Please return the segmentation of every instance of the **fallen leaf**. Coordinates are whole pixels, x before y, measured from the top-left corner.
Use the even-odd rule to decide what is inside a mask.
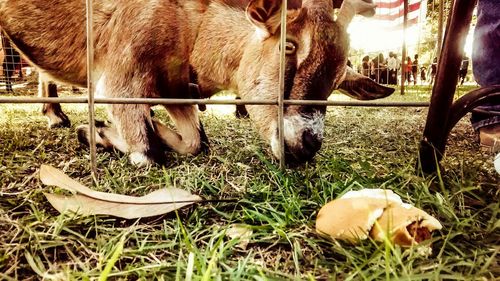
[[[79,193],[92,198],[111,202],[128,203],[138,204],[141,203],[149,204],[156,203],[154,204],[169,202],[173,200],[177,201],[181,200],[185,201],[190,200],[200,201],[201,197],[195,196],[198,199],[191,198],[192,195],[188,192],[184,190],[175,188],[162,189],[141,197],[137,197],[118,194],[95,191],[70,178],[60,170],[47,165],[42,165],[40,169],[40,178],[42,183],[59,187],[69,191]],[[175,194],[175,198],[171,197]]]
[[[244,250],[246,249],[250,241],[250,239],[253,233],[252,229],[246,225],[238,224],[234,224],[236,225],[232,225],[226,232],[226,235],[231,239],[239,239],[239,242],[237,246],[238,247]]]
[[[155,216],[167,213],[203,200],[201,197],[192,194],[185,190],[174,188],[166,188],[154,191],[144,196],[138,197],[94,191],[74,180],[70,178],[61,171],[55,168],[43,164],[40,171],[40,178],[43,183],[47,185],[53,185],[78,194],[71,196],[59,195],[46,193],[44,194],[53,207],[60,212],[70,211],[83,215],[110,215],[130,219],[135,218]]]

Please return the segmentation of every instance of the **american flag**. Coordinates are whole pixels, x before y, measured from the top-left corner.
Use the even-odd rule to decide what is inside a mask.
[[[377,5],[376,12],[374,19],[387,22],[394,28],[403,28],[404,6],[404,0],[374,0],[373,2]],[[417,24],[425,18],[426,10],[426,0],[408,0],[408,27]]]

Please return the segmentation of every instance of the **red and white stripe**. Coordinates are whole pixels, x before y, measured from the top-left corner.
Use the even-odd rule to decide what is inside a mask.
[[[374,19],[382,21],[390,22],[392,27],[402,27],[403,23],[404,13],[404,0],[374,0],[374,3],[377,5],[376,12]],[[421,17],[425,18],[425,10],[426,0],[408,0],[408,27],[418,23]]]

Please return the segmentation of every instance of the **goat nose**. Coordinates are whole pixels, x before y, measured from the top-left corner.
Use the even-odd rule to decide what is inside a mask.
[[[310,157],[313,157],[316,152],[321,148],[322,142],[320,138],[319,138],[317,134],[313,134],[310,130],[305,130],[302,136],[302,141],[304,150],[307,151],[307,155],[308,153]]]

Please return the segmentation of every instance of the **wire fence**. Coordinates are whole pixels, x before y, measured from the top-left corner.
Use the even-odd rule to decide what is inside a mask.
[[[381,84],[396,86],[405,83],[408,85],[432,85],[437,71],[437,57],[433,56],[429,57],[429,53],[416,53],[408,54],[406,58],[401,58],[401,50],[397,48],[390,48],[376,51],[364,52],[352,52],[349,58],[348,65],[357,72],[364,75]],[[401,79],[401,71],[404,75],[404,80]],[[420,56],[415,61],[415,55]],[[432,43],[430,41],[424,43]],[[403,66],[403,59],[405,63]]]
[[[11,46],[10,41],[6,38],[0,32],[0,87],[4,88],[8,92],[13,92],[13,85],[20,82],[24,82],[27,76],[31,74],[31,69],[28,64],[24,61],[18,52]]]
[[[92,76],[94,52],[93,44],[92,13],[92,0],[86,0],[87,11],[86,15],[87,23],[87,79],[88,97],[65,97],[49,98],[37,97],[0,97],[0,103],[14,104],[53,103],[75,103],[88,104],[89,123],[94,125],[95,117],[94,104],[145,104],[178,105],[182,104],[195,105],[205,104],[220,105],[278,105],[278,142],[280,153],[279,162],[281,168],[285,167],[285,154],[284,149],[285,145],[284,134],[284,105],[310,105],[333,106],[391,107],[428,107],[430,102],[396,102],[374,101],[342,101],[320,100],[288,100],[284,98],[285,73],[286,21],[287,1],[282,2],[281,24],[280,50],[284,50],[280,54],[279,94],[277,100],[226,100],[204,99],[176,99],[154,98],[100,98],[94,97],[94,88]],[[8,92],[13,90],[13,83],[23,81],[30,71],[28,66],[14,48],[10,45],[8,40],[2,35],[1,40],[2,46],[0,54],[0,59],[2,66],[0,81]],[[90,126],[90,165],[95,180],[97,178],[96,155],[96,139],[94,126]]]

